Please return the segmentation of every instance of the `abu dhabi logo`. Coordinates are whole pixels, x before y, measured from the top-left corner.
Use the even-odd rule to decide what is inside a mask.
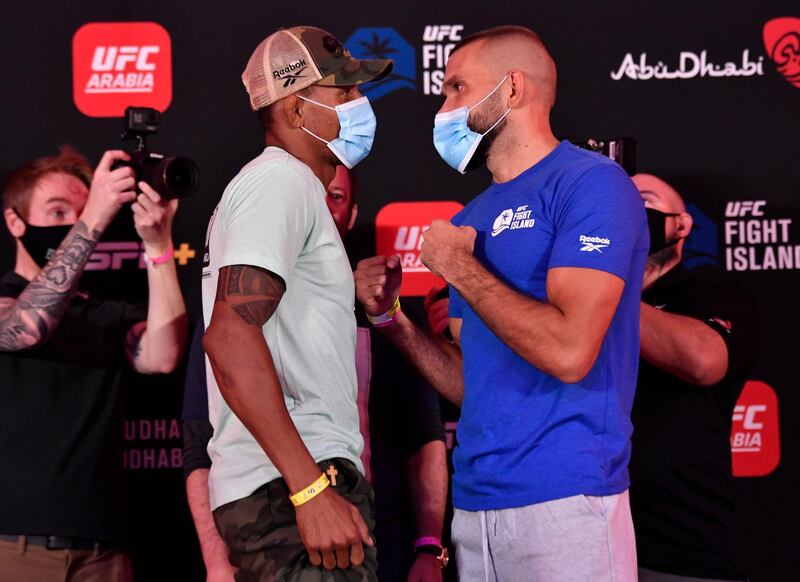
[[[654,79],[661,80],[690,79],[698,77],[749,77],[754,75],[763,76],[763,56],[759,56],[756,61],[750,60],[750,53],[749,49],[743,49],[740,62],[729,61],[718,65],[710,60],[707,50],[703,50],[698,53],[687,51],[680,52],[677,66],[672,67],[660,60],[653,64],[649,63],[647,52],[641,52],[637,60],[632,53],[626,53],[618,69],[610,73],[611,79],[619,82],[623,77],[634,80],[643,81]]]
[[[414,47],[396,32],[393,28],[385,27],[359,28],[346,40],[345,44],[356,59],[391,59],[395,62],[392,73],[384,79],[365,85],[360,91],[372,101],[376,100],[396,90],[406,88],[416,91],[416,55]]]
[[[766,23],[763,30],[763,36],[765,47],[770,57],[775,63],[779,72],[795,87],[800,88],[800,18],[788,17],[780,17]]]

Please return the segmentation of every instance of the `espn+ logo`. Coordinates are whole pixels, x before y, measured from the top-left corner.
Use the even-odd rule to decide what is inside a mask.
[[[144,260],[144,243],[129,241],[124,242],[102,242],[97,245],[86,266],[85,271],[116,271],[130,269],[146,269],[146,264]],[[174,252],[174,256],[179,266],[184,266],[196,256],[196,251],[187,243],[181,243]]]
[[[171,40],[166,30],[158,24],[150,22],[130,23],[91,23],[80,27],[73,37],[73,97],[78,110],[91,117],[121,117],[128,106],[151,107],[163,112],[169,106],[172,96]]]

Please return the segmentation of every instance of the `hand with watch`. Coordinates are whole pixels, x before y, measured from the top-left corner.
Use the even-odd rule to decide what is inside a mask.
[[[408,577],[408,582],[438,582],[442,580],[442,570],[446,567],[449,562],[449,553],[446,547],[443,547],[439,538],[431,537],[423,537],[416,540],[414,546],[414,550],[416,558]]]

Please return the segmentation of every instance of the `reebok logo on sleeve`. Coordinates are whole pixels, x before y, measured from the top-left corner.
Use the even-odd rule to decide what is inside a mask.
[[[589,237],[582,235],[578,238],[581,245],[580,251],[585,252],[592,252],[596,251],[602,254],[602,249],[607,248],[611,243],[610,239],[602,237],[597,237],[595,236]]]

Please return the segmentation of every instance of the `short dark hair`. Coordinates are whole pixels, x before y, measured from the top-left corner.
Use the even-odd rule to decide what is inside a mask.
[[[450,54],[451,55],[468,45],[481,40],[486,40],[511,37],[512,36],[524,36],[542,45],[547,51],[547,47],[538,34],[526,27],[515,25],[503,25],[475,32],[463,38],[460,42],[455,45]]]
[[[13,172],[10,176],[3,192],[3,209],[13,208],[26,220],[29,214],[31,195],[40,179],[49,173],[64,173],[78,178],[86,187],[90,188],[93,175],[93,170],[87,159],[71,146],[67,145],[61,145],[57,155],[38,158],[25,163]]]
[[[256,113],[262,128],[265,133],[271,130],[273,122],[273,113],[272,109],[274,104],[270,104],[257,110]]]
[[[271,130],[273,126],[274,119],[273,115],[275,106],[282,101],[281,100],[274,102],[255,111],[263,131],[265,133]],[[312,90],[313,85],[296,92],[295,95],[306,95]]]

